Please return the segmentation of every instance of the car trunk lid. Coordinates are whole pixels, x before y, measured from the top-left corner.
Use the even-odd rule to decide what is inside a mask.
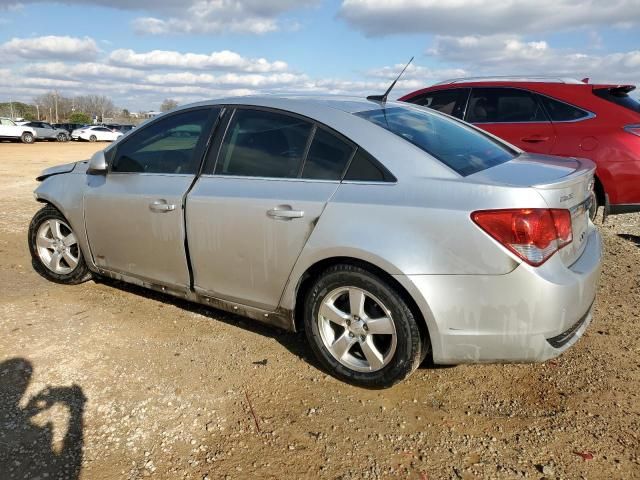
[[[493,183],[534,188],[543,198],[549,208],[567,209],[571,212],[573,241],[558,252],[564,264],[568,266],[574,263],[582,253],[586,245],[586,240],[589,223],[589,209],[594,198],[593,193],[593,179],[596,165],[588,159],[563,158],[540,155],[523,154],[513,160],[473,175],[473,179]]]

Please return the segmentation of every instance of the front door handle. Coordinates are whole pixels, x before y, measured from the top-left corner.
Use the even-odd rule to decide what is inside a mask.
[[[539,143],[544,142],[549,140],[549,136],[532,135],[532,136],[520,138],[523,142],[532,143]]]
[[[302,218],[304,215],[304,211],[298,210],[293,210],[290,205],[279,205],[267,211],[267,214],[270,218],[286,220],[289,220],[297,218]]]
[[[175,204],[167,204],[166,200],[162,200],[157,200],[149,204],[149,207],[152,212],[158,213],[162,213],[169,212],[175,210]]]

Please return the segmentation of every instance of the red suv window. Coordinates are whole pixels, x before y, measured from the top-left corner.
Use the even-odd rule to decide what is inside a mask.
[[[457,88],[430,92],[419,96],[411,100],[412,103],[434,109],[439,111],[456,117],[462,119],[464,115],[464,111],[469,93],[470,88]]]
[[[544,122],[548,120],[541,105],[533,94],[524,90],[505,88],[473,88],[467,110],[466,121],[474,123],[505,123],[528,122]]]

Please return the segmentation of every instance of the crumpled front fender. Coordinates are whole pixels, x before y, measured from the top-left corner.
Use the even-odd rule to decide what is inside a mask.
[[[48,168],[42,171],[36,178],[36,180],[41,182],[47,178],[52,176],[71,172],[75,169],[76,165],[81,162],[73,162],[66,164],[60,165]]]

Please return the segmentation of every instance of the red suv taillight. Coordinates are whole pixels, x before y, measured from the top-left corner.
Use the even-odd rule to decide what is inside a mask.
[[[640,136],[640,124],[636,124],[632,125],[628,125],[624,127],[625,131],[626,131],[637,136]]]
[[[470,217],[476,224],[492,237],[527,263],[533,266],[540,266],[557,251],[572,242],[572,231],[571,216],[569,210],[563,209],[501,209],[499,210],[486,210],[473,212]]]

